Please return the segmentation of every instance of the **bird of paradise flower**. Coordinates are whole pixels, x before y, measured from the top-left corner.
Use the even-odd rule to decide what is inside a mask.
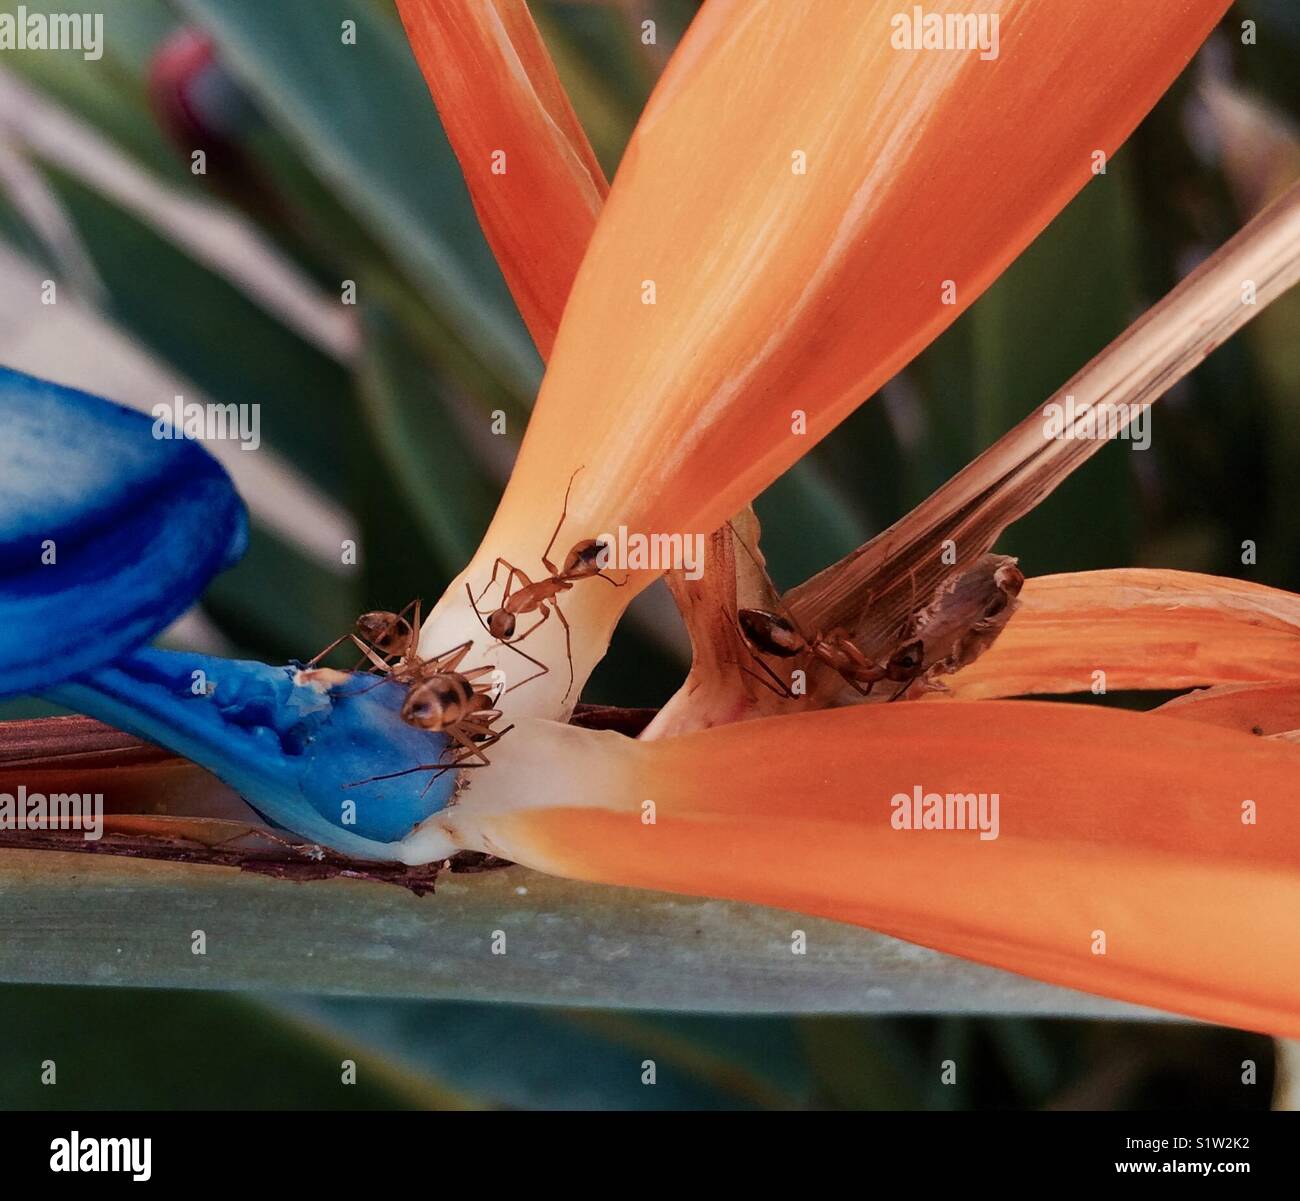
[[[1295,672],[1268,659],[1269,625],[1295,619],[1297,600],[1255,585],[1162,572],[1096,573],[1027,581],[1018,614],[955,660],[947,692],[897,704],[852,704],[826,673],[798,699],[755,688],[740,670],[734,608],[766,588],[743,507],[965,309],[1091,177],[1175,77],[1227,6],[1222,0],[1160,0],[1118,20],[1101,0],[1059,7],[1004,0],[996,60],[954,49],[901,54],[889,40],[891,7],[709,0],[665,72],[609,192],[523,5],[495,0],[471,11],[439,0],[399,0],[398,6],[503,271],[549,368],[514,472],[482,547],[422,626],[421,654],[473,641],[472,663],[517,672],[512,648],[485,635],[476,607],[501,562],[535,571],[569,485],[560,547],[615,529],[713,538],[707,585],[678,584],[697,653],[689,682],[639,740],[566,722],[626,605],[658,572],[634,568],[615,589],[579,581],[525,647],[551,670],[499,700],[512,727],[484,766],[426,783],[394,774],[428,758],[430,739],[398,721],[391,692],[280,669],[129,649],[173,615],[239,542],[235,515],[211,523],[201,564],[161,552],[153,575],[86,607],[87,629],[106,632],[104,665],[34,663],[30,626],[10,628],[4,665],[16,680],[168,745],[216,771],[280,826],[350,854],[418,863],[476,850],[576,879],[764,903],[850,922],[1037,978],[1231,1024],[1295,1035],[1300,941],[1290,916],[1296,897]],[[1035,413],[910,515],[784,600],[806,629],[842,628],[878,653],[910,617],[981,566],[998,535],[1100,444],[1049,437]],[[1288,194],[1061,390],[1086,408],[1107,401],[1143,408],[1300,276],[1300,200]],[[1078,690],[1082,635],[1103,623],[1124,660],[1122,687],[1252,686],[1194,696],[1158,715],[990,698]],[[893,799],[917,794],[998,794],[999,831],[899,829]],[[162,454],[140,459],[156,494],[187,494]],[[338,790],[369,773],[360,824],[338,819]],[[47,389],[48,412],[91,414],[92,402]],[[144,505],[137,539],[152,546],[168,526]],[[1188,639],[1237,674],[1185,661]],[[93,532],[95,512],[69,511],[69,530]],[[5,398],[20,412],[26,382],[10,381]],[[192,690],[194,672],[211,674],[216,690]],[[28,507],[14,540],[40,525]]]

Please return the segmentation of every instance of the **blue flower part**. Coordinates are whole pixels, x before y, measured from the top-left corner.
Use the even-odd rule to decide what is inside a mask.
[[[147,641],[189,607],[213,575],[241,557],[248,534],[244,509],[225,471],[198,442],[155,439],[150,416],[0,366],[0,696],[34,692],[108,662]]]
[[[436,771],[449,739],[403,723],[398,713],[406,690],[384,678],[229,660],[192,653],[145,648],[45,694],[52,700],[160,744],[207,768],[237,791],[268,820],[302,837],[356,857],[399,860],[398,842],[420,822],[445,807],[454,792],[456,771]]]

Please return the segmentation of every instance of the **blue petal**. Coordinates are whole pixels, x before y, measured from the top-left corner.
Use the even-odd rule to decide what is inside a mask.
[[[212,576],[243,554],[247,536],[244,509],[226,473],[202,446],[192,441],[155,439],[151,417],[95,397],[0,367],[0,696],[36,691],[110,661],[151,638],[191,604]]]
[[[165,746],[209,769],[233,788],[270,821],[308,839],[353,856],[400,860],[396,845],[417,824],[446,805],[454,792],[456,771],[407,770],[436,763],[449,740],[403,723],[398,714],[405,690],[391,682],[359,674],[332,688],[301,681],[299,669],[147,648],[49,692],[48,698]],[[408,772],[390,779],[373,778],[395,772]]]

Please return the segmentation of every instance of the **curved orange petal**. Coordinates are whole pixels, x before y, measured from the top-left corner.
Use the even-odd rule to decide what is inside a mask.
[[[1046,576],[1026,580],[1020,595],[1021,606],[997,641],[980,659],[945,681],[951,689],[947,695],[964,699],[1092,691],[1102,670],[1105,690],[1174,689],[1220,684],[1300,680],[1300,596],[1250,582],[1189,572],[1141,569],[1120,569]]]
[[[953,321],[1091,177],[1097,151],[1112,153],[1163,92],[1226,8],[1226,0],[1151,0],[1117,20],[1110,0],[1076,0],[1068,6],[1009,0],[987,6],[1000,19],[999,56],[988,62],[976,51],[895,49],[894,0],[847,4],[839,0],[709,0],[676,53],[634,133],[569,301],[548,372],[510,485],[476,560],[449,591],[426,628],[427,647],[462,640],[476,626],[465,605],[464,584],[482,588],[498,556],[533,574],[569,481],[579,471],[557,550],[603,533],[707,535],[750,500]],[[569,596],[580,680],[601,653],[628,599],[654,576],[647,570],[616,591],[589,584]],[[564,682],[529,686],[532,712],[562,712]],[[553,670],[565,647],[547,633],[535,642]],[[965,0],[937,0],[926,8],[938,16],[967,11]]]
[[[763,903],[849,922],[1048,981],[1219,1022],[1293,1036],[1300,1034],[1300,863],[1300,747],[1168,718],[1082,706],[994,701],[836,710],[744,723],[650,743],[528,719],[500,746],[497,763],[470,783],[458,804],[432,820],[440,838],[567,877]],[[910,799],[918,787],[925,794],[998,794],[997,838],[985,840],[973,829],[897,829],[891,824],[896,794]],[[1256,825],[1242,821],[1247,801],[1255,806]]]
[[[481,225],[523,317],[544,359],[549,356],[566,300],[608,190],[605,178],[574,112],[524,0],[396,0],[400,16],[470,190]]]
[[[1172,718],[1202,722],[1260,736],[1274,736],[1300,730],[1300,681],[1258,686],[1232,685],[1203,689],[1175,698],[1153,711]]]

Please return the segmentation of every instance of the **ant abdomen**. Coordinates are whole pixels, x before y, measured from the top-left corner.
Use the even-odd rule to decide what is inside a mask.
[[[597,539],[588,539],[576,543],[566,556],[561,574],[566,578],[575,580],[589,578],[600,573],[607,564],[608,552],[607,544]]]
[[[461,674],[453,673],[441,673],[411,687],[401,709],[402,720],[420,728],[436,731],[459,721],[476,707],[474,703],[479,696]]]
[[[761,653],[784,658],[794,657],[805,648],[805,642],[788,620],[773,612],[759,609],[739,609],[736,615],[746,640]]]

